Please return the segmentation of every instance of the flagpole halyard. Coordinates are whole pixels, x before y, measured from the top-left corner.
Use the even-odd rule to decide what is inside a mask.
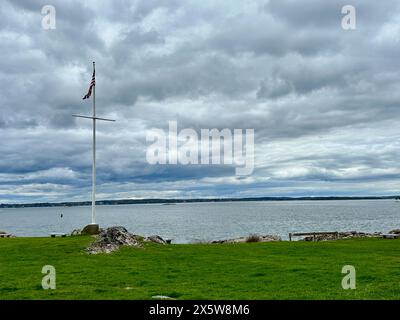
[[[93,153],[92,174],[92,224],[96,224],[95,221],[96,199],[96,117],[96,112],[95,95],[96,87],[94,84],[93,89],[93,141]],[[93,73],[95,76],[95,62],[93,62]]]

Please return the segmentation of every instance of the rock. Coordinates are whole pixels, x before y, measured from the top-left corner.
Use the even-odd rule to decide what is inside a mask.
[[[14,238],[17,237],[13,234],[11,234],[9,233],[4,231],[0,231],[0,237]]]
[[[76,236],[81,235],[81,229],[74,229],[70,234],[70,236]]]
[[[304,241],[326,241],[343,239],[358,238],[363,238],[380,237],[382,233],[378,232],[372,233],[368,233],[353,231],[349,231],[347,232],[339,232],[337,236],[334,234],[319,234],[315,235],[315,238],[313,235],[307,236],[302,239]]]
[[[261,241],[259,242],[267,242],[278,241],[282,241],[281,237],[280,237],[276,235],[266,235],[264,236],[259,236],[261,237]]]
[[[81,229],[75,229],[68,235],[73,236],[87,235],[89,234],[85,231]],[[98,234],[99,234],[103,231],[105,230],[101,228],[99,228],[99,230]]]
[[[177,300],[175,299],[167,296],[161,295],[155,295],[157,296],[153,296],[150,298],[157,300]]]
[[[233,239],[223,240],[216,240],[211,242],[211,243],[216,244],[232,244],[236,243],[257,242],[265,242],[282,241],[281,237],[274,235],[252,235],[248,237],[242,237]]]
[[[400,234],[400,229],[396,229],[391,231],[390,230],[389,234]]]
[[[145,241],[151,242],[164,245],[168,244],[167,240],[165,240],[159,236],[155,235],[156,236],[151,236],[146,238]]]
[[[140,241],[142,238],[138,236],[130,234],[124,227],[119,226],[115,227],[110,227],[105,230],[101,231],[97,238],[95,242],[93,242],[87,250],[89,254],[110,253],[119,250],[120,246],[142,247]]]
[[[81,234],[82,235],[96,235],[100,233],[100,229],[98,224],[89,224],[82,229]]]

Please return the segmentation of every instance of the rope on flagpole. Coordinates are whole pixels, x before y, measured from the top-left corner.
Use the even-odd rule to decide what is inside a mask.
[[[95,220],[96,200],[96,108],[95,99],[96,85],[94,85],[93,88],[93,151],[92,174],[92,224],[96,224]],[[93,74],[95,77],[95,62],[93,62]]]

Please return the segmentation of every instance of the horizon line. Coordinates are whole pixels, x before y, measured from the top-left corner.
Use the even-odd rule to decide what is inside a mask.
[[[374,200],[395,199],[400,198],[400,195],[388,195],[374,196],[366,195],[364,196],[273,196],[251,197],[224,197],[202,198],[152,198],[130,199],[122,199],[96,200],[96,205],[117,205],[128,204],[175,203],[184,203],[189,202],[193,203],[198,202],[224,202],[247,201],[282,201],[305,200]],[[82,201],[73,201],[51,202],[14,203],[0,203],[0,208],[15,207],[46,207],[69,206],[87,206],[91,204],[91,200],[86,200]]]

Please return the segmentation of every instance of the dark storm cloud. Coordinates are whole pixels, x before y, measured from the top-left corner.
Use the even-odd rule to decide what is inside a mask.
[[[398,2],[291,0],[250,1],[127,1],[53,1],[15,0],[0,2],[0,39],[0,131],[2,139],[0,146],[0,202],[33,201],[87,200],[90,192],[91,130],[89,121],[70,117],[73,113],[90,114],[91,102],[81,100],[90,80],[92,60],[97,64],[97,102],[99,115],[118,119],[117,123],[100,123],[98,140],[99,190],[101,198],[294,195],[309,194],[382,194],[399,192],[395,182],[399,175],[397,132],[400,68],[399,26],[400,12]],[[146,161],[146,130],[153,128],[167,129],[169,120],[177,120],[180,129],[251,128],[256,132],[256,167],[253,175],[244,179],[235,178],[232,166],[149,166]],[[357,30],[346,31],[341,28],[341,7],[350,4],[357,8]],[[43,30],[41,8],[49,4],[56,8],[58,27],[54,30]]]

